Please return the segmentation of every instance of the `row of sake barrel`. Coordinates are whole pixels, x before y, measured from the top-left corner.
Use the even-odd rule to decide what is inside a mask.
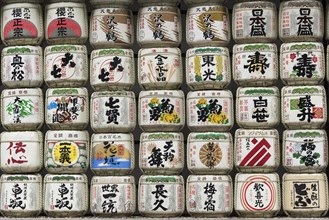
[[[88,210],[88,192],[90,192],[90,210],[95,216],[111,217],[130,216],[135,213],[138,201],[138,210],[141,215],[151,217],[177,217],[184,213],[185,204],[189,214],[195,217],[218,217],[230,215],[234,209],[238,215],[246,217],[272,217],[278,214],[281,208],[281,190],[279,177],[276,173],[262,174],[237,174],[235,178],[234,197],[231,176],[219,175],[192,175],[188,177],[185,191],[184,180],[182,176],[141,176],[139,180],[138,198],[136,202],[136,189],[134,177],[130,176],[94,176],[91,181],[90,191],[88,188],[88,179],[84,174],[68,175],[47,174],[44,179],[42,187],[42,178],[39,174],[17,175],[4,174],[0,177],[1,185],[0,210],[3,215],[10,217],[25,217],[38,216],[43,210],[49,217],[75,217],[84,216]],[[328,188],[327,177],[325,173],[317,174],[284,174],[282,181],[282,203],[285,214],[295,217],[317,217],[324,216],[328,210]]]
[[[138,114],[139,125],[144,131],[156,131],[160,125],[163,131],[179,131],[184,127],[186,116],[188,128],[192,131],[229,131],[234,125],[234,115],[233,94],[228,90],[209,90],[189,92],[186,99],[186,112],[184,92],[177,90],[159,90],[143,91],[139,94],[138,113],[137,115],[135,94],[130,91],[95,92],[91,95],[90,110],[88,93],[86,88],[49,88],[46,93],[45,105],[41,89],[27,88],[20,89],[4,89],[1,95],[1,123],[6,130],[26,130],[40,129],[45,122],[50,129],[62,129],[66,130],[79,129],[85,129],[90,122],[92,129],[96,132],[132,132],[137,124],[136,120]],[[281,121],[287,129],[323,128],[327,121],[327,107],[326,92],[324,86],[286,86],[281,89],[281,108],[279,91],[278,87],[239,87],[237,91],[236,106],[236,121],[241,128],[275,128]]]
[[[281,40],[285,42],[306,41],[322,41],[324,34],[324,16],[322,3],[318,1],[304,0],[293,0],[280,3],[279,29],[277,26],[277,10],[275,4],[267,1],[259,1],[239,3],[234,6],[233,13],[233,37],[236,42],[272,42],[276,40],[278,28]],[[41,6],[37,4],[25,3],[8,4],[2,8],[1,24],[2,30],[1,34],[2,40],[6,45],[27,44],[40,45],[44,36],[49,43],[62,44],[67,43],[84,44],[88,38],[88,18],[85,3],[67,2],[47,4],[45,11],[45,35],[43,25],[44,21],[42,15]],[[154,3],[139,9],[137,31],[137,41],[143,47],[151,47],[159,45],[177,47],[181,42],[181,17],[179,7]],[[203,5],[188,7],[186,22],[186,41],[191,46],[224,46],[228,44],[231,38],[228,8],[221,5],[213,3]],[[134,27],[131,11],[125,6],[115,5],[93,10],[90,26],[90,44],[96,48],[131,47],[134,40]]]
[[[297,173],[307,173],[324,172],[328,164],[328,142],[327,133],[323,130],[318,129],[302,130],[285,130],[282,136],[283,142],[280,148],[279,132],[275,129],[238,129],[235,133],[234,143],[231,133],[222,132],[191,132],[187,138],[187,143],[185,147],[183,134],[178,132],[142,132],[139,146],[135,146],[133,135],[129,133],[105,133],[93,134],[90,141],[88,131],[64,130],[48,130],[43,138],[41,131],[2,132],[0,138],[1,151],[0,156],[0,169],[6,173],[38,173],[44,166],[49,173],[71,174],[76,173],[85,173],[90,167],[95,175],[130,175],[135,168],[135,147],[139,148],[139,168],[144,174],[151,175],[163,174],[170,175],[177,175],[181,173],[185,165],[185,156],[188,170],[193,174],[203,175],[208,174],[227,174],[231,172],[234,166],[240,172],[273,172],[279,167],[282,156],[282,165],[288,172]]]
[[[101,49],[92,51],[89,70],[88,65],[88,57],[86,47],[82,45],[55,45],[46,47],[43,55],[41,47],[35,46],[17,46],[4,48],[2,52],[1,78],[4,85],[9,88],[26,87],[37,87],[42,85],[44,80],[49,87],[76,87],[85,86],[88,81],[88,76],[90,71],[90,84],[95,91],[108,90],[131,90],[135,83],[134,52],[130,49]],[[275,44],[243,44],[235,45],[233,49],[232,68],[232,73],[235,83],[242,86],[264,86],[273,85],[278,79],[279,71],[281,80],[288,85],[301,85],[306,84],[315,85],[321,84],[328,73],[325,67],[325,56],[323,44],[314,42],[300,42],[298,43],[285,43],[281,45],[280,58],[277,54],[277,48]],[[186,61],[186,81],[191,90],[214,89],[221,89],[227,87],[231,81],[231,66],[228,49],[223,47],[200,47],[187,50]],[[181,51],[177,48],[147,48],[139,50],[138,59],[138,82],[143,89],[177,89],[182,85],[183,77]]]

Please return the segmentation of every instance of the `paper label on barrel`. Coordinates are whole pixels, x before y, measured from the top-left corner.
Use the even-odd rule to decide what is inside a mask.
[[[46,120],[48,123],[57,124],[79,123],[84,122],[89,118],[88,111],[88,107],[86,101],[86,97],[78,95],[65,95],[67,96],[48,97]]]
[[[313,122],[321,122],[325,121],[325,111],[328,111],[324,107],[324,101],[325,101],[323,96],[317,94],[313,94],[305,93],[305,95],[301,94],[296,96],[297,95],[291,96],[284,96],[283,103],[284,108],[282,112],[284,117],[285,122],[309,124]]]
[[[12,123],[16,124],[33,123],[40,123],[41,118],[43,109],[40,102],[42,97],[35,96],[31,96],[27,95],[28,91],[26,90],[18,90],[14,91],[10,91],[7,93],[13,97],[4,97],[2,109],[3,109],[5,117],[2,118],[4,124],[12,124]]]
[[[261,135],[254,135],[258,132],[250,131],[245,131],[251,135],[237,136],[235,145],[236,161],[236,165],[240,167],[271,167],[276,166],[276,161],[278,157],[278,140],[274,137],[261,137]]]
[[[2,63],[2,82],[6,82],[10,81],[19,83],[21,81],[42,81],[43,77],[42,65],[41,48],[18,47],[19,48],[13,48],[7,49],[6,54],[3,54]]]
[[[320,29],[323,28],[323,18],[320,16],[323,16],[323,9],[319,5],[321,4],[316,2],[312,3],[312,1],[306,1],[304,6],[304,2],[298,2],[299,5],[293,6],[285,5],[285,7],[282,7],[281,13],[281,33],[280,33],[282,37],[305,37],[305,38],[314,36],[315,37],[322,37],[324,31]]]
[[[261,80],[276,79],[278,70],[277,69],[277,60],[278,58],[276,52],[276,46],[273,44],[246,44],[243,46],[236,46],[234,56],[234,75],[236,80]]]
[[[183,119],[182,118],[186,116],[182,114],[185,103],[183,103],[183,99],[167,97],[157,97],[155,96],[151,98],[141,98],[141,110],[140,114],[142,114],[142,122],[148,124],[156,125],[165,124],[181,124]]]
[[[146,169],[160,169],[183,168],[184,164],[183,163],[184,159],[182,142],[170,140],[146,141],[142,142],[141,147],[141,168]]]
[[[295,44],[291,44],[287,45],[283,44],[282,49],[282,53],[281,60],[282,70],[281,74],[283,79],[292,81],[295,80],[311,80],[318,79],[320,80],[324,78],[325,72],[325,65],[324,50],[322,44],[310,43],[308,44],[299,43]]]
[[[279,123],[280,119],[280,110],[279,104],[278,97],[276,97],[273,90],[268,89],[264,88],[263,90],[258,90],[263,92],[259,94],[255,94],[251,97],[238,97],[237,109],[238,119],[242,124],[250,124],[260,126],[271,127],[274,125]],[[253,90],[252,89],[248,90],[245,90],[245,94],[246,93]]]
[[[195,50],[195,54],[187,58],[187,83],[200,83],[225,82],[229,80],[228,77],[230,73],[229,52],[225,50],[218,48],[200,48]]]
[[[46,81],[73,80],[79,80],[83,79],[86,80],[88,76],[88,71],[86,68],[86,63],[87,61],[85,52],[82,47],[70,46],[59,46],[57,49],[56,46],[48,49],[51,49],[45,57],[45,72],[46,70],[45,79]]]
[[[68,38],[70,37],[79,38],[84,36],[86,31],[85,28],[86,17],[85,16],[85,12],[82,7],[61,7],[59,3],[58,7],[50,8],[46,9],[47,11],[46,25],[47,29],[46,32],[48,39],[57,38]]]
[[[152,84],[155,86],[160,83],[170,82],[174,82],[178,83],[182,81],[181,63],[180,52],[179,50],[174,50],[162,49],[156,48],[158,49],[153,49],[148,53],[145,51],[140,52],[139,66],[140,82],[142,84]]]
[[[269,211],[273,210],[277,208],[278,198],[278,186],[265,176],[255,176],[250,177],[242,182],[238,182],[237,186],[239,190],[238,193],[238,208],[242,208],[242,209],[250,212]]]
[[[293,186],[293,193],[292,191],[293,197],[293,209],[316,209],[320,208],[320,207],[322,196],[324,197],[327,196],[322,193],[328,193],[326,192],[321,192],[319,188],[324,186],[320,186],[319,180],[309,181],[304,181],[300,180],[302,181],[294,181],[292,182]]]
[[[40,12],[37,7],[24,8],[18,7],[10,8],[3,10],[2,17],[2,24],[4,40],[10,40],[24,38],[35,38],[39,37],[40,33],[40,20]]]
[[[214,213],[229,212],[232,210],[231,203],[232,203],[231,192],[232,189],[229,183],[218,182],[209,180],[209,181],[202,180],[202,182],[192,183],[188,183],[188,194],[189,196],[187,202],[188,210],[194,212],[209,213]]]
[[[131,98],[127,97],[122,97],[107,95],[109,96],[101,97],[97,98],[97,97],[92,100],[93,113],[91,118],[92,122],[91,122],[94,126],[105,127],[111,126],[116,127],[123,127],[132,125],[135,120],[134,114],[135,114],[134,108],[135,104]]]
[[[144,184],[140,186],[140,191],[141,195],[140,198],[141,200],[139,204],[140,210],[146,213],[167,213],[165,212],[172,213],[182,213],[184,205],[183,205],[185,198],[183,198],[184,191],[183,193],[184,188],[182,185],[174,184],[169,184],[158,182],[160,183],[154,184],[155,183],[149,184]]]
[[[40,146],[40,143],[36,142],[27,141],[13,140],[14,141],[6,142],[2,141],[0,146],[2,150],[0,155],[1,159],[1,168],[5,170],[13,170],[17,171],[26,170],[33,167],[39,166],[43,163],[40,155],[43,151]],[[20,139],[14,136],[12,136],[15,138]]]
[[[306,132],[299,131],[293,132],[295,131],[287,131],[284,144],[284,154],[285,154],[283,162],[285,166],[293,168],[296,167],[300,167],[306,169],[312,169],[312,168],[316,169],[320,169],[324,166],[327,166],[327,143],[325,139],[326,134],[321,131],[304,131]]]
[[[51,168],[70,167],[68,168],[78,167],[82,168],[82,169],[87,167],[88,155],[87,143],[83,141],[74,141],[76,142],[68,141],[62,141],[58,142],[54,141],[47,141],[47,156],[46,160],[45,165],[47,168]]]
[[[133,186],[132,184],[114,184],[110,182],[107,184],[101,184],[93,185],[91,189],[92,190],[91,195],[91,210],[93,213],[106,214],[114,214],[112,215],[119,214],[130,213],[134,212],[135,203],[134,198],[135,198]]]
[[[189,119],[189,125],[198,125],[200,126],[205,125],[219,125],[217,126],[225,125],[230,126],[233,122],[232,108],[231,103],[233,101],[228,98],[223,98],[212,96],[215,98],[205,97],[206,98],[192,99],[188,100],[190,108],[188,109],[189,113],[188,115]]]
[[[41,203],[40,199],[41,195],[41,183],[31,183],[27,182],[8,182],[2,183],[1,195],[1,208],[3,211],[24,212],[32,211],[41,210]]]
[[[203,141],[191,142],[188,147],[189,153],[189,157],[188,165],[189,163],[189,168],[194,170],[199,169],[206,169],[209,171],[213,170],[215,173],[217,169],[218,170],[227,170],[231,169],[233,160],[231,153],[231,143],[226,141],[218,141],[211,140],[207,141]]]
[[[85,183],[71,183],[73,182],[66,182],[50,183],[46,183],[45,196],[45,202],[44,207],[45,211],[84,211],[86,207],[85,206],[86,200]]]
[[[254,3],[244,3],[238,6],[241,8],[237,8],[233,17],[233,21],[235,24],[235,38],[239,39],[260,38],[275,38],[277,29],[276,25],[276,21],[277,17],[275,15],[276,10],[275,5],[269,4],[263,4],[256,2]],[[270,8],[271,5],[274,8]]]
[[[153,43],[160,42],[158,43],[165,42],[180,42],[180,32],[179,34],[181,28],[180,19],[177,8],[168,6],[160,6],[158,7],[149,7],[141,8],[139,14],[140,14],[139,23],[139,34],[138,38],[140,42],[155,42]]]
[[[106,50],[94,51],[93,54],[94,58],[91,61],[91,85],[96,85],[103,84],[101,85],[110,84],[116,85],[119,84],[135,84],[134,79],[133,54],[130,52],[120,49],[116,50],[112,49],[110,50]]]
[[[99,9],[95,9],[93,13],[91,27],[91,43],[99,43],[126,44],[130,45],[132,43],[133,25],[131,19],[131,15],[129,10],[122,8],[103,8]]]
[[[131,142],[126,142],[117,140],[111,141],[105,140],[107,141],[95,143],[92,149],[91,162],[91,169],[130,169],[132,166],[132,155],[131,150],[133,146],[131,146]]]
[[[204,6],[202,7],[198,7],[190,8],[188,12],[187,27],[187,37],[189,41],[194,42],[204,41],[223,42],[227,42],[230,40],[229,25],[227,9],[222,6]]]

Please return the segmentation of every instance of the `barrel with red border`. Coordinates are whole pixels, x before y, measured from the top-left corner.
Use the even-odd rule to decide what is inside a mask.
[[[257,173],[253,174],[247,173],[238,173],[235,178],[234,208],[238,215],[242,217],[262,218],[267,217],[273,217],[277,215],[280,210],[281,205],[281,201],[279,177],[278,173],[271,173],[263,174]]]

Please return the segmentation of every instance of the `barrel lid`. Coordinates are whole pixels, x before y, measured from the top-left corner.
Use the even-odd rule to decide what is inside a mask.
[[[214,98],[212,97],[221,98],[228,98],[233,99],[233,96],[231,91],[229,90],[204,90],[202,91],[190,91],[187,95],[187,99],[192,99],[196,98],[200,99],[200,97],[207,98]]]
[[[271,51],[275,52],[277,51],[277,47],[276,44],[270,43],[252,43],[248,44],[235,44],[233,48],[234,55],[235,54],[239,52],[255,52],[256,50],[259,51]]]
[[[0,138],[1,142],[9,142],[17,140],[25,142],[42,142],[43,140],[43,136],[42,132],[38,131],[23,131],[7,132],[5,131],[1,133]]]
[[[296,42],[292,43],[282,43],[281,46],[280,50],[281,52],[282,53],[286,51],[288,52],[295,51],[299,51],[304,50],[311,51],[318,50],[318,48],[324,52],[324,48],[323,43],[319,42]]]
[[[313,129],[309,130],[285,130],[283,133],[283,140],[286,141],[296,142],[299,140],[303,141],[306,138],[312,138],[314,142],[315,141],[321,141],[326,140],[327,142],[327,134],[325,130],[317,129]]]
[[[140,49],[138,53],[138,57],[141,58],[143,56],[147,56],[149,55],[154,56],[155,53],[168,54],[173,54],[181,56],[181,50],[178,48],[168,47],[164,47],[166,48],[144,48]]]
[[[308,94],[314,94],[325,95],[325,90],[323,86],[284,86],[282,89],[282,95],[283,99],[286,95],[298,95],[303,94],[301,95]]]
[[[37,183],[41,183],[42,181],[42,176],[39,174],[30,174],[26,175],[22,174],[3,174],[0,181],[3,183],[10,182],[28,182],[33,183],[31,182]]]
[[[87,54],[87,47],[84,45],[50,45],[45,47],[45,56],[49,55],[50,54],[64,52],[70,51],[71,52],[78,52]]]
[[[263,96],[274,96],[278,97],[280,93],[279,94],[279,89],[276,87],[239,87],[237,90],[237,96],[239,97],[256,96],[262,95]]]
[[[232,183],[232,178],[228,175],[189,175],[187,179],[187,183],[200,182],[213,182],[211,183],[218,182],[227,182]]]
[[[39,46],[11,46],[3,48],[2,52],[2,56],[8,55],[21,54],[19,55],[28,54],[37,54],[42,55],[43,51],[43,49]]]
[[[181,176],[173,176],[167,175],[169,176],[157,175],[142,175],[139,180],[139,184],[154,184],[159,183],[176,184],[174,183],[180,184],[184,184],[184,178]]]
[[[135,93],[131,91],[102,91],[100,92],[93,92],[91,96],[91,98],[108,97],[108,96],[125,97],[129,97],[135,99]]]
[[[258,1],[260,0],[249,2],[244,2],[237,0],[237,2],[238,3],[234,4],[233,10],[241,8],[243,9],[258,8],[273,8],[276,12],[276,4],[270,1]]]
[[[170,140],[168,139],[175,141],[179,141],[183,142],[184,141],[184,137],[182,133],[180,132],[144,132],[142,134],[141,132],[140,140],[141,142],[146,141],[153,141],[160,140],[158,141],[165,140]]]
[[[41,5],[37,3],[14,3],[12,4],[7,4],[2,6],[2,11],[15,8],[40,8],[41,10]]]
[[[255,136],[266,137],[271,137],[279,139],[279,134],[278,130],[274,129],[237,129],[235,132],[235,139],[242,137],[251,137]]]
[[[42,98],[42,94],[43,94],[41,89],[39,88],[22,88],[18,89],[4,89],[1,94],[1,97],[2,99],[8,97],[15,97],[19,95],[20,96],[40,96],[38,97]]]
[[[91,141],[94,142],[102,142],[111,140],[112,141],[129,141],[133,142],[134,138],[134,137],[132,133],[97,133],[99,134],[94,133],[93,135],[92,133]]]
[[[81,141],[81,140],[85,141],[89,141],[89,135],[88,131],[81,131],[69,130],[71,131],[65,130],[48,130],[45,135],[45,139],[46,141],[53,140],[61,141],[65,140],[76,141]]]
[[[113,48],[109,49],[103,49],[93,50],[91,53],[91,59],[94,59],[98,57],[105,56],[128,56],[132,58],[133,58],[134,53],[132,49],[126,49]]]
[[[276,173],[252,173],[254,174],[248,173],[250,174],[244,173],[238,173],[235,178],[235,182],[237,183],[246,182],[253,182],[253,179],[258,182],[261,180],[266,181],[267,181],[266,179],[268,179],[268,181],[274,182],[279,182],[279,175]],[[260,178],[262,179],[259,179]]]
[[[87,89],[83,87],[84,88],[48,88],[46,92],[46,96],[54,96],[71,95],[83,95],[88,96],[88,91]]]
[[[303,181],[318,180],[327,181],[327,175],[324,173],[300,173],[296,174],[290,173],[285,173],[283,176],[283,182],[290,181],[296,181],[294,180]]]
[[[84,183],[87,183],[88,179],[86,175],[84,174],[73,174],[69,175],[65,174],[46,174],[44,178],[44,182],[47,183],[64,182]]]
[[[56,2],[58,3],[54,3],[48,4],[46,6],[46,10],[59,7],[76,7],[74,8],[81,7],[86,8],[86,7],[85,3],[71,2]]]
[[[191,48],[186,51],[187,57],[189,57],[194,56],[200,54],[204,55],[205,54],[216,54],[229,56],[229,49],[226,47],[194,47],[196,48]]]
[[[191,132],[188,137],[188,142],[195,141],[203,141],[216,140],[220,140],[221,142],[226,141],[232,142],[232,137],[231,133],[226,132],[228,133],[222,132],[223,133],[215,132]]]
[[[184,98],[184,94],[182,90],[151,90],[147,91],[141,91],[139,95],[140,99],[143,98],[158,96],[171,97],[176,96],[176,98]]]
[[[92,184],[131,184],[135,185],[135,180],[134,176],[93,176],[92,180],[91,181]]]

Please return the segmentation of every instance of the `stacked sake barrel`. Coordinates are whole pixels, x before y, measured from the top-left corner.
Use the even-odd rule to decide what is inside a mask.
[[[7,4],[1,8],[2,13],[1,18],[1,39],[6,47],[3,49],[1,61],[2,83],[5,87],[1,95],[1,120],[3,128],[7,131],[1,132],[1,142],[0,165],[1,170],[5,173],[1,177],[1,193],[0,210],[3,215],[7,217],[29,217],[36,216],[42,212],[42,178],[40,174],[36,174],[43,168],[43,134],[37,129],[41,129],[44,122],[44,110],[42,90],[40,88],[43,83],[43,63],[42,50],[40,46],[43,38],[43,19],[41,5],[37,3],[27,3],[11,1],[6,1]]]
[[[45,7],[45,38],[50,46],[46,46],[44,50],[44,80],[48,87],[45,99],[45,121],[49,129],[45,135],[44,157],[45,167],[48,173],[44,178],[44,210],[45,214],[51,217],[61,217],[70,216],[74,217],[83,216],[88,210],[88,180],[85,174],[89,166],[89,133],[85,130],[89,122],[89,98],[87,89],[85,88],[88,78],[88,56],[85,44],[88,38],[87,10],[84,1],[68,2],[50,1]]]
[[[140,137],[139,158],[139,167],[144,175],[139,178],[139,194],[138,202],[139,212],[142,216],[155,217],[171,217],[180,216],[183,212],[185,207],[184,194],[184,179],[180,175],[184,166],[184,139],[181,131],[185,124],[185,102],[184,93],[179,89],[182,83],[182,67],[181,52],[178,47],[181,42],[181,17],[177,0],[164,1],[140,0],[137,22],[137,41],[141,48],[138,53],[138,80],[140,87],[144,90],[139,93],[139,125],[143,131]]]
[[[187,84],[192,91],[188,93],[186,101],[187,115],[187,124],[190,131],[187,142],[187,165],[189,170],[192,174],[187,178],[186,195],[186,200],[187,212],[194,217],[210,217],[227,216],[233,211],[233,189],[232,180],[228,173],[233,169],[233,143],[232,136],[228,131],[234,126],[233,105],[233,97],[231,91],[224,89],[231,83],[231,74],[229,49],[226,47],[230,41],[231,35],[228,9],[222,5],[223,1],[201,1],[196,4],[194,3],[198,1],[191,1],[187,0],[186,31],[186,39],[187,43],[191,48],[186,51],[186,80]]]
[[[322,130],[327,122],[327,101],[325,88],[322,86],[325,75],[325,61],[324,48],[322,42],[324,34],[324,19],[323,6],[320,1],[312,1],[306,0],[300,1],[292,0],[281,3],[279,14],[279,31],[282,42],[280,56],[280,75],[281,79],[286,86],[282,88],[281,106],[282,122],[286,129],[283,134],[283,158],[282,160],[284,168],[289,172],[283,175],[283,195],[292,195],[283,198],[283,210],[288,216],[299,217],[317,217],[324,216],[328,210],[328,190],[327,177],[325,173],[328,161],[328,143],[326,131]]]
[[[117,217],[130,216],[135,213],[136,205],[136,193],[135,178],[130,175],[135,167],[135,152],[134,137],[132,133],[136,126],[136,105],[135,94],[131,91],[135,83],[134,53],[130,48],[134,42],[134,33],[132,12],[130,11],[129,6],[133,1],[129,0],[123,1],[104,1],[94,0],[90,3],[94,6],[90,20],[90,37],[89,42],[94,49],[91,53],[90,64],[90,84],[94,91],[91,97],[91,108],[90,121],[92,130],[95,132],[91,138],[91,144],[90,165],[91,169],[95,175],[91,180],[90,209],[92,213],[97,216],[108,217]]]
[[[236,93],[236,119],[237,123],[240,128],[235,131],[234,152],[235,159],[234,164],[239,173],[235,176],[235,210],[238,215],[246,217],[271,217],[277,215],[280,210],[281,205],[279,176],[275,171],[279,167],[280,159],[279,132],[276,129],[280,122],[279,89],[273,85],[278,80],[278,66],[277,47],[275,43],[277,36],[277,8],[274,3],[267,1],[250,1],[237,3],[233,7],[232,25],[233,38],[236,43],[233,49],[233,76],[235,83],[239,86]]]

